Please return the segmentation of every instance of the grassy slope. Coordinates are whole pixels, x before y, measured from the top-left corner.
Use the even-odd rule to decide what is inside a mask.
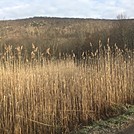
[[[129,106],[128,108],[124,107],[125,111],[124,114],[122,114],[118,116],[111,118],[110,118],[106,120],[100,120],[96,122],[95,121],[92,125],[86,126],[84,126],[79,130],[75,132],[72,132],[72,134],[114,134],[122,131],[123,132],[125,128],[126,128],[132,124],[133,121],[134,123],[134,105]]]

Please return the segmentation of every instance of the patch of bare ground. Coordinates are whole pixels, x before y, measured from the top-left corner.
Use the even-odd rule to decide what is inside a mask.
[[[119,134],[134,134],[134,121],[130,126],[118,133]]]

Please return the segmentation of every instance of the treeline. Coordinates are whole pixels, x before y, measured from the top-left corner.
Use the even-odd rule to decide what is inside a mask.
[[[61,55],[70,54],[73,52],[80,55],[80,57],[83,52],[94,52],[98,49],[100,40],[103,47],[106,47],[108,37],[109,39],[109,44],[111,48],[114,52],[114,48],[115,44],[121,49],[127,48],[129,50],[133,50],[134,48],[134,20],[125,19],[121,20],[105,20],[83,19],[70,19],[64,18],[66,19],[56,18],[40,18],[37,17],[33,18],[20,20],[8,21],[4,21],[0,22],[0,36],[1,38],[0,43],[1,47],[0,48],[0,52],[2,52],[5,47],[5,45],[12,45],[14,49],[19,45],[19,46],[23,45],[26,50],[30,53],[32,50],[32,44],[34,44],[39,50],[43,52],[49,48],[51,53],[54,57],[58,57],[59,53],[61,53]]]

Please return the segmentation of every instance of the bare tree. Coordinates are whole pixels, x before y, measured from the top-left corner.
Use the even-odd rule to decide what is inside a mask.
[[[117,15],[117,19],[120,20],[127,19],[127,15],[123,13]]]

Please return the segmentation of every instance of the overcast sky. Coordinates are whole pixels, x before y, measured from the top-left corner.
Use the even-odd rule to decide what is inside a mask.
[[[56,17],[65,17],[84,18],[91,18],[110,19],[116,19],[116,17],[117,15],[122,13],[127,15],[128,18],[134,18],[134,0],[0,0],[0,20],[15,19],[25,18],[37,16]]]

